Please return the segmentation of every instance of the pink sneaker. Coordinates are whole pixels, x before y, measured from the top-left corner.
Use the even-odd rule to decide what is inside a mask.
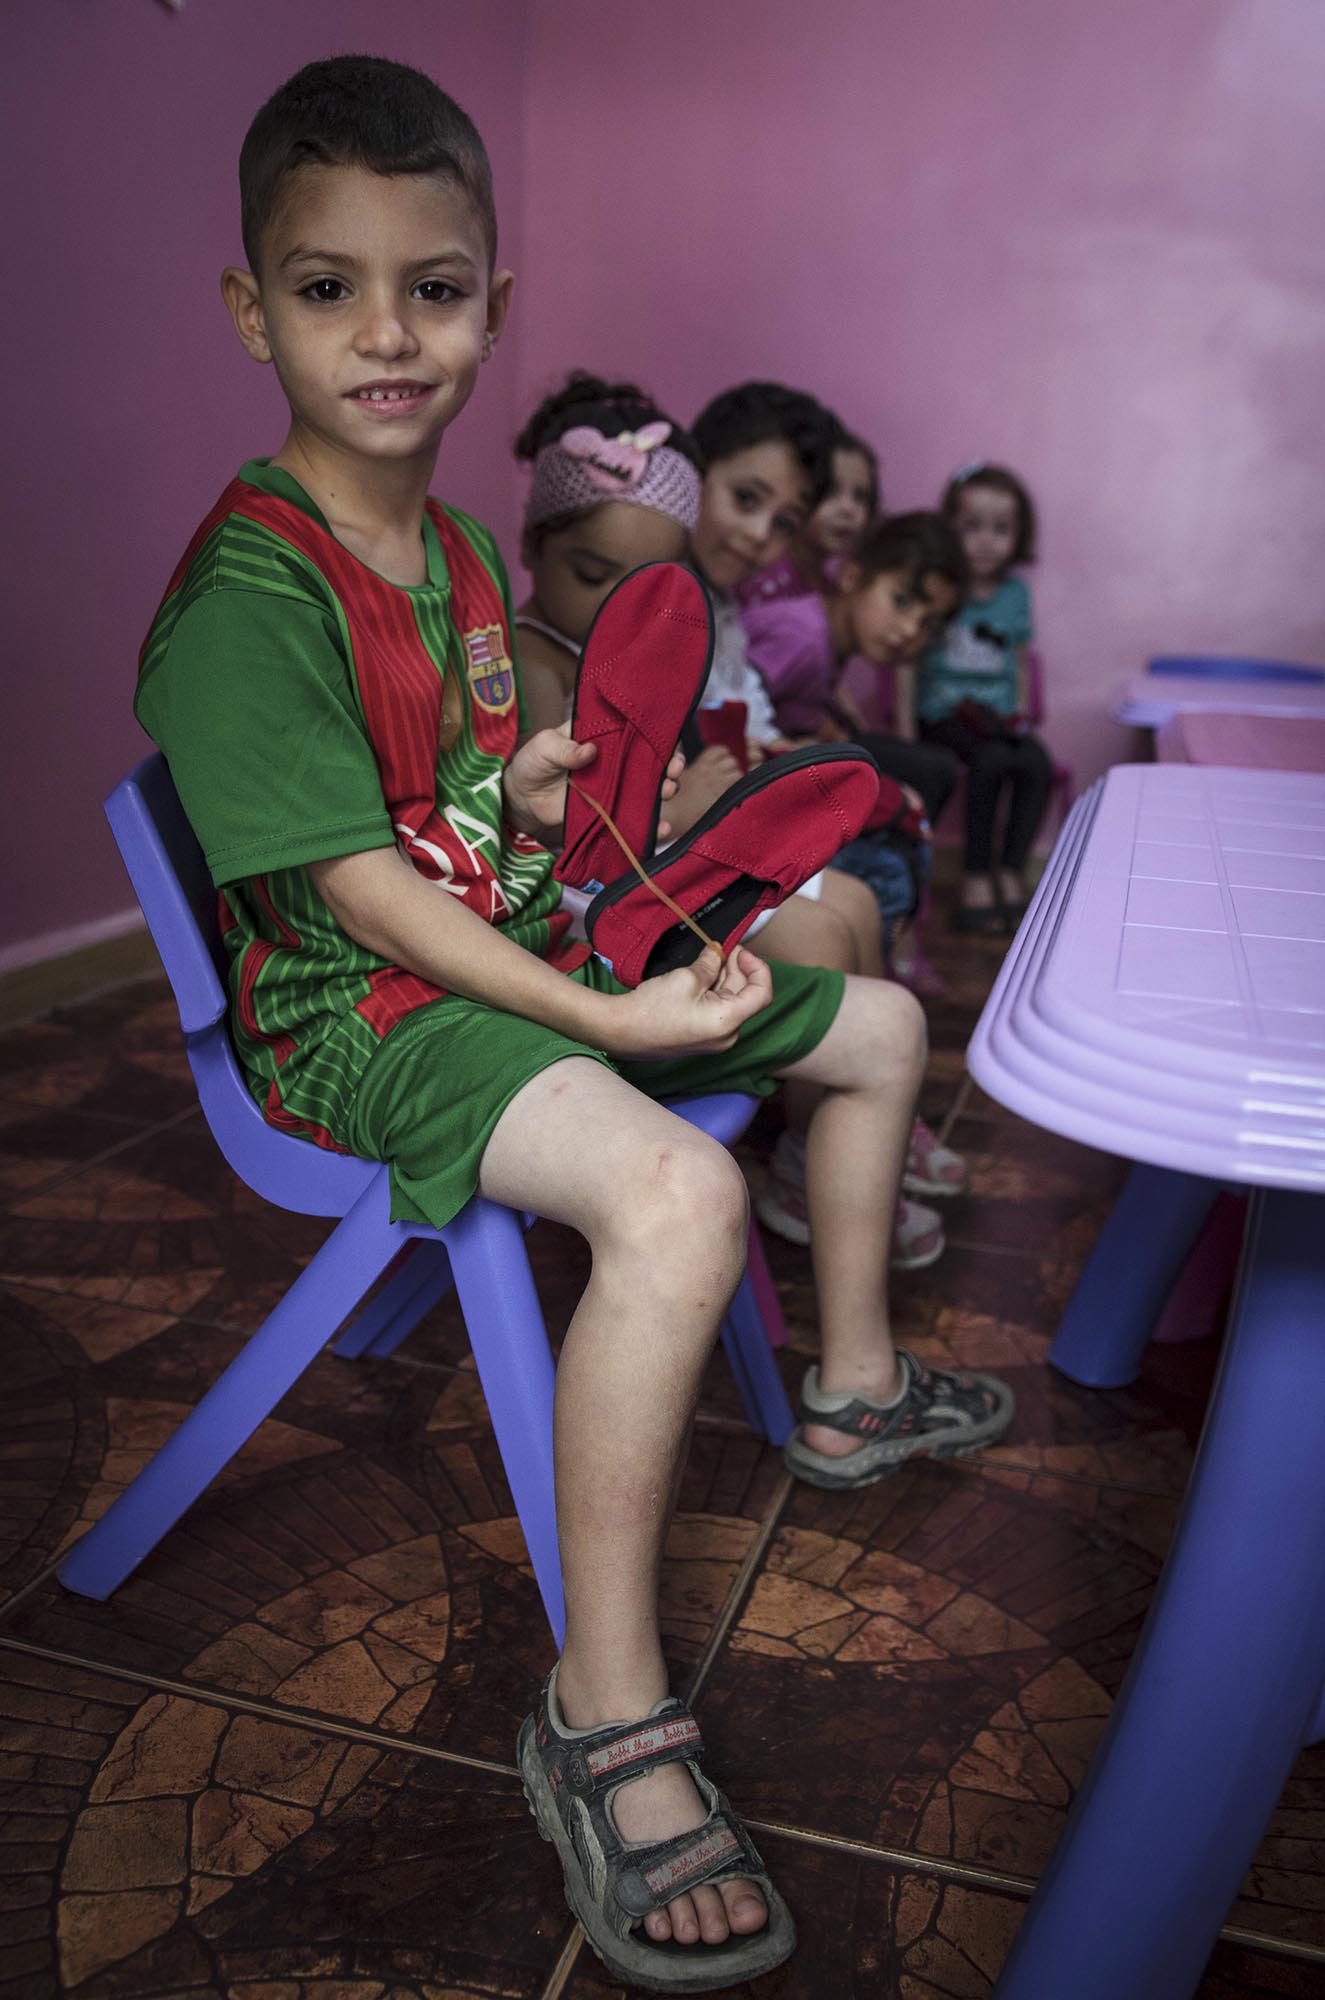
[[[942,1197],[964,1194],[969,1186],[969,1168],[960,1156],[943,1144],[918,1116],[913,1125],[902,1185],[908,1193]]]
[[[811,1242],[804,1182],[804,1143],[785,1131],[777,1141],[765,1180],[753,1199],[758,1220],[775,1234],[804,1248]],[[899,1202],[894,1220],[890,1266],[893,1271],[923,1269],[938,1260],[946,1245],[941,1219],[935,1211],[903,1197]]]
[[[889,969],[889,976],[905,986],[921,999],[937,999],[945,997],[948,991],[948,985],[931,964],[919,943],[913,938],[907,937],[893,947]]]

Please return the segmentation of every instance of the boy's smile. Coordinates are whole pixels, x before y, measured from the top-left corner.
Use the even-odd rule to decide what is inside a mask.
[[[432,461],[444,431],[464,407],[506,314],[510,275],[492,277],[481,222],[465,192],[435,174],[377,174],[361,168],[316,165],[294,175],[264,237],[259,273],[226,272],[223,287],[243,343],[255,358],[273,362],[292,411],[287,449],[328,468],[346,456],[380,462]]]

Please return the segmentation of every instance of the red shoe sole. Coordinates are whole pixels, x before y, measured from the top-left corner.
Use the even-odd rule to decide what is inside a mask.
[[[606,809],[633,853],[643,859],[655,849],[665,771],[708,680],[713,648],[712,617],[706,588],[694,572],[677,563],[654,563],[630,572],[605,599],[591,625],[577,673],[571,722],[572,738],[597,746],[597,761],[576,775],[575,786]],[[586,799],[568,789],[564,845],[554,871],[557,880],[583,889],[616,879],[623,866],[622,852]]]

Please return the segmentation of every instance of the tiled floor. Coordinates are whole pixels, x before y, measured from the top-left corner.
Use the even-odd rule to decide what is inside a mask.
[[[199,1122],[164,988],[150,981],[7,1035],[0,1044],[0,1245],[4,1322],[0,1490],[0,2000],[212,2000],[581,2000],[616,1992],[566,1916],[556,1866],[528,1819],[512,1766],[513,1734],[551,1650],[458,1322],[442,1308],[387,1362],[318,1361],[238,1461],[108,1605],[69,1597],[50,1579],[50,1560],[124,1485],[280,1295],[326,1226],[275,1214],[234,1184]],[[899,1327],[921,1355],[996,1367],[1016,1384],[1021,1414],[1007,1445],[963,1466],[920,1466],[858,1497],[792,1488],[775,1454],[751,1442],[720,1364],[713,1366],[666,1568],[665,1620],[677,1681],[697,1697],[716,1771],[750,1819],[802,1929],[797,1958],[757,1988],[762,2000],[987,1995],[1108,1712],[1160,1567],[1197,1435],[1213,1357],[1207,1344],[1154,1349],[1135,1389],[1085,1393],[1044,1368],[1048,1336],[1119,1181],[1115,1163],[1025,1126],[971,1091],[953,1136],[972,1163],[978,1191],[949,1210],[951,1248],[940,1266],[897,1284]],[[1201,1988],[1202,2000],[1325,1992],[1325,1752],[1302,1757]],[[926,1106],[940,1116],[961,1084],[961,1051],[998,958],[993,945],[936,941],[952,990],[931,1012],[935,1048]],[[585,1268],[577,1240],[546,1228],[530,1239],[550,1322],[563,1325]],[[776,1243],[769,1250],[797,1349],[813,1346],[807,1258]]]

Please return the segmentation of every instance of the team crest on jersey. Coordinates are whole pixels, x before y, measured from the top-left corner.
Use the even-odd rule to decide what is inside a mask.
[[[515,689],[513,663],[506,652],[503,628],[498,623],[464,632],[462,639],[465,652],[468,680],[474,698],[484,710],[496,714],[504,714],[514,702]]]

